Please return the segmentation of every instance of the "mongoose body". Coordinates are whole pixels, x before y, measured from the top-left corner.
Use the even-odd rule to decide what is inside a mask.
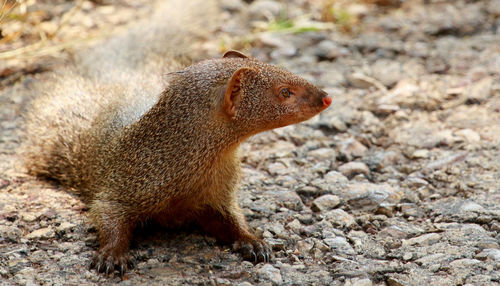
[[[139,223],[151,220],[171,226],[194,222],[223,242],[232,243],[248,260],[269,261],[270,250],[267,244],[252,234],[238,205],[236,194],[240,171],[240,164],[237,154],[239,144],[256,133],[300,122],[317,114],[329,106],[332,100],[327,94],[305,80],[287,71],[232,51],[225,54],[223,58],[204,61],[168,75],[168,83],[159,96],[151,95],[150,105],[133,106],[133,102],[122,102],[119,96],[92,106],[65,106],[54,112],[36,112],[55,104],[50,98],[37,105],[28,120],[28,134],[30,138],[25,153],[27,168],[31,174],[54,179],[80,193],[90,208],[90,216],[98,231],[100,247],[92,265],[100,271],[111,272],[115,269],[122,272],[127,269],[129,245],[134,227]],[[106,88],[93,90],[95,98],[106,98]],[[81,108],[94,110],[87,116],[74,111]],[[49,114],[49,118],[41,118],[40,114]]]

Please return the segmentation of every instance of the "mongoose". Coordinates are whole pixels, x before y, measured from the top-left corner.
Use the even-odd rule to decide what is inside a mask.
[[[165,225],[174,226],[193,221],[222,242],[231,243],[247,259],[254,261],[269,261],[270,249],[266,243],[252,234],[238,205],[236,193],[240,170],[237,148],[247,138],[257,133],[307,120],[329,106],[332,100],[326,93],[300,77],[275,66],[261,62],[235,51],[228,51],[222,58],[203,61],[168,75],[168,83],[155,104],[140,116],[134,115],[132,121],[122,119],[129,111],[121,105],[110,101],[109,106],[95,105],[102,109],[95,113],[95,118],[88,118],[65,107],[56,112],[49,112],[49,118],[41,118],[35,109],[28,121],[28,134],[32,138],[25,153],[27,168],[31,174],[54,179],[80,193],[90,209],[90,219],[97,226],[100,248],[91,264],[99,271],[108,273],[117,270],[122,273],[127,270],[129,245],[134,227],[141,222],[153,220]],[[49,98],[34,108],[42,109],[58,102]],[[104,88],[93,92],[107,92]]]

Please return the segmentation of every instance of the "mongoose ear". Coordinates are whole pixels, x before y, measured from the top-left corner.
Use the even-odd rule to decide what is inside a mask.
[[[242,53],[238,51],[232,50],[231,50],[224,53],[223,58],[241,58],[245,59],[248,58],[247,56]]]
[[[236,115],[238,108],[242,98],[242,81],[246,78],[258,72],[254,69],[245,67],[237,70],[232,76],[228,82],[226,86],[224,97],[223,105],[223,109],[230,118],[234,119]]]

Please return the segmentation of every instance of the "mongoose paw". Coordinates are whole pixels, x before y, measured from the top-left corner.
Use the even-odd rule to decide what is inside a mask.
[[[126,255],[116,255],[114,256],[108,253],[102,252],[104,251],[99,251],[94,257],[89,266],[90,269],[95,269],[99,273],[103,273],[107,275],[113,275],[116,269],[119,273],[122,278],[124,274],[128,269],[133,268],[134,264],[132,260]]]
[[[256,238],[249,240],[239,240],[233,244],[233,249],[240,252],[243,258],[248,261],[256,263],[261,262],[270,262],[271,249],[267,243],[262,240]]]

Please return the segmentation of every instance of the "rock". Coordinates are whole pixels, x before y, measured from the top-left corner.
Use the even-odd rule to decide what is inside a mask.
[[[235,285],[237,286],[252,286],[254,285],[250,283],[245,281],[246,282],[242,282]]]
[[[450,164],[464,160],[467,156],[468,152],[459,152],[446,156],[442,157],[429,163],[425,166],[424,171],[428,172],[434,170],[442,168]]]
[[[493,16],[500,17],[500,0],[491,0],[489,3],[488,7],[487,5],[487,12],[493,15]]]
[[[299,220],[295,219],[286,225],[288,229],[290,229],[294,231],[295,232],[299,232],[299,231],[302,227],[302,226]]]
[[[403,260],[408,261],[412,259],[413,258],[413,254],[410,252],[405,252],[403,255]]]
[[[401,280],[394,277],[389,277],[387,280],[387,282],[388,286],[407,286],[411,284],[406,283]]]
[[[402,75],[402,68],[400,63],[396,61],[385,59],[379,59],[371,66],[372,70],[372,76],[378,80],[387,87],[390,87],[394,85],[401,79]]]
[[[395,211],[396,206],[395,204],[387,203],[381,203],[377,209],[375,213],[378,214],[384,215],[388,217],[393,217],[394,209]]]
[[[480,141],[480,135],[474,131],[470,129],[464,129],[457,131],[453,134],[459,137],[464,138],[462,139],[468,143],[476,143]]]
[[[330,238],[326,238],[323,240],[336,254],[353,255],[356,253],[352,247],[347,241],[346,238],[337,236],[338,237]]]
[[[326,70],[321,74],[320,83],[321,84],[336,86],[344,85],[346,81],[345,77],[342,71],[340,71],[336,69],[330,69]],[[342,129],[345,127],[341,126],[336,126]],[[341,124],[343,123],[337,123],[337,125]]]
[[[332,60],[342,56],[348,55],[349,51],[346,49],[337,45],[335,42],[328,40],[324,40],[322,41],[316,45],[315,54],[319,59],[320,60]]]
[[[23,213],[22,216],[21,215],[23,221],[28,222],[32,222],[37,220],[40,216],[39,214],[32,213],[30,212],[26,212],[28,213]]]
[[[349,228],[356,224],[354,217],[349,214],[343,210],[341,209],[335,209],[325,213],[326,218],[332,225],[336,227],[345,228],[345,227]]]
[[[425,267],[437,264],[445,261],[450,258],[449,257],[449,256],[443,253],[432,253],[434,254],[427,255],[419,259],[415,260],[416,263]]]
[[[389,115],[397,112],[400,111],[400,107],[398,105],[390,104],[378,104],[373,111],[374,111],[374,113],[378,115],[387,116]]]
[[[338,171],[339,171],[345,176],[349,178],[353,177],[358,174],[362,174],[366,176],[367,178],[370,174],[370,171],[368,167],[365,163],[361,162],[349,162],[347,163],[342,165],[338,167]]]
[[[486,77],[471,85],[467,93],[467,97],[468,101],[470,101],[474,103],[480,103],[486,100],[491,94],[491,90],[493,82],[493,79],[490,77]]]
[[[408,186],[411,187],[415,187],[417,188],[428,185],[429,183],[425,180],[421,178],[417,177],[409,176],[406,180]]]
[[[500,262],[500,249],[492,248],[488,249],[483,249],[483,251],[477,254],[475,258],[479,259],[480,260],[489,260],[497,262],[497,263]]]
[[[246,4],[241,0],[222,0],[220,4],[223,9],[226,10],[230,12],[236,12],[241,11],[246,8]]]
[[[320,212],[333,209],[334,208],[340,204],[340,200],[338,196],[327,194],[329,195],[324,195],[315,199],[312,204],[311,207],[312,211]]]
[[[386,253],[383,246],[376,241],[368,234],[362,231],[350,231],[347,236],[352,243],[354,244],[354,248],[357,252],[366,256],[379,259],[383,259],[385,257]]]
[[[325,160],[335,160],[336,156],[336,153],[334,149],[330,148],[320,148],[308,152],[308,156],[311,156],[318,159]]]
[[[348,204],[357,209],[366,210],[373,210],[377,209],[382,202],[391,203],[395,204],[399,202],[403,194],[400,190],[396,189],[391,186],[387,184],[378,184],[366,183],[362,182],[360,183],[354,183],[349,185],[346,191],[340,195]]]
[[[350,84],[354,87],[362,89],[367,89],[371,87],[375,87],[379,89],[379,90],[386,91],[386,90],[385,86],[376,79],[363,74],[358,72],[354,72],[356,73],[348,74],[347,78]]]
[[[56,226],[56,231],[59,232],[66,232],[74,228],[76,225],[69,222],[62,222],[57,228]]]
[[[307,240],[301,240],[296,243],[297,250],[301,252],[303,254],[309,253],[313,247],[314,245],[314,243],[306,241]]]
[[[288,167],[283,163],[281,162],[275,162],[268,165],[267,164],[267,169],[271,175],[285,175],[289,173]]]
[[[268,20],[277,19],[280,17],[280,13],[283,11],[283,7],[282,3],[276,1],[266,0],[258,0],[251,3],[248,9],[252,19],[259,20]]]
[[[267,194],[273,195],[276,200],[277,204],[285,207],[291,210],[297,211],[301,211],[302,210],[304,206],[302,201],[300,197],[298,196],[296,192],[292,191],[271,191]]]
[[[333,193],[332,192],[337,194],[341,193],[346,187],[349,181],[347,178],[340,173],[336,171],[330,171],[322,178],[314,179],[311,183],[311,185],[318,189],[314,190],[310,188],[303,187],[301,191],[297,190],[298,194],[305,194],[304,192],[308,193],[315,196],[324,194]]]
[[[280,273],[280,270],[274,267],[270,264],[264,264],[263,266],[256,271],[259,277],[264,280],[269,280],[276,284],[280,285],[283,281],[282,277]]]
[[[275,59],[285,56],[286,57],[292,56],[296,54],[297,48],[293,44],[282,37],[278,34],[270,32],[259,33],[259,39],[261,43],[267,46],[275,48],[271,53],[271,57]]]
[[[348,183],[348,179],[340,173],[336,171],[329,171],[324,177],[325,182],[329,184],[337,184],[344,185]]]
[[[426,149],[418,149],[413,152],[411,156],[412,159],[416,159],[429,158],[430,154],[430,151]]]
[[[19,228],[12,226],[8,226],[0,225],[0,237],[5,239],[9,242],[18,243],[20,240],[22,236],[22,232]],[[0,241],[1,243],[1,239]]]
[[[460,211],[465,212],[475,212],[484,210],[484,207],[474,202],[470,201],[465,201],[460,207]]]
[[[351,278],[353,279],[349,279],[342,285],[347,286],[372,286],[373,284],[371,280],[367,278],[362,279],[358,278]]]
[[[420,246],[425,245],[431,245],[437,242],[441,239],[441,235],[437,233],[428,233],[430,234],[426,234],[416,237],[407,240],[403,239],[402,244],[403,246],[420,245]]]
[[[340,156],[345,158],[347,161],[351,161],[355,158],[357,158],[361,157],[365,154],[368,149],[368,148],[353,138],[350,138],[340,143]]]
[[[454,268],[467,268],[471,266],[477,265],[482,263],[482,262],[476,259],[471,259],[465,258],[463,259],[458,259],[451,262],[450,261],[450,266]]]
[[[265,226],[270,232],[279,237],[285,233],[285,230],[283,224],[278,222],[272,222],[274,223],[270,223]]]
[[[45,227],[45,228],[38,229],[32,232],[27,235],[26,236],[27,239],[46,239],[54,237],[54,235],[55,233],[53,228],[49,227]]]

